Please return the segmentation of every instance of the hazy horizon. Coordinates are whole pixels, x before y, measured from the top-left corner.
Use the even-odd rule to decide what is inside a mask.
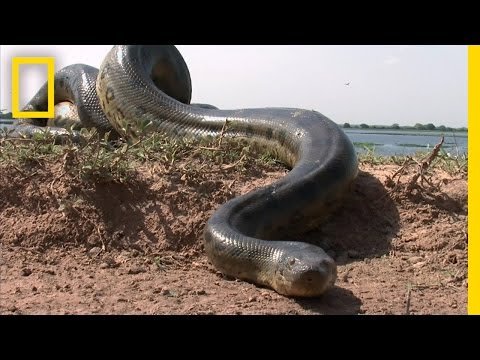
[[[223,109],[266,107],[292,107],[316,110],[338,123],[385,125],[396,123],[402,126],[431,123],[436,126],[467,127],[467,46],[428,45],[400,46],[364,46],[360,45],[348,46],[243,46],[179,45],[179,49],[189,68],[193,86],[192,102],[208,103]],[[112,45],[20,46],[0,45],[0,108],[11,112],[11,57],[16,56],[55,56],[56,70],[73,63],[83,63],[98,67]],[[34,72],[32,68],[22,66],[20,84],[20,104],[26,104],[46,79],[46,72]]]

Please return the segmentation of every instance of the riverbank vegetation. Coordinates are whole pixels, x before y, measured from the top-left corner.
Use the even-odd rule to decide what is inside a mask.
[[[443,125],[436,126],[431,123],[425,124],[417,123],[412,126],[400,126],[399,124],[395,123],[391,125],[370,125],[363,123],[358,125],[347,123],[342,124],[337,124],[345,129],[376,129],[383,130],[381,129],[392,130],[404,130],[425,131],[423,130],[432,131],[457,132],[468,132],[468,127],[461,127],[457,128],[447,127]]]

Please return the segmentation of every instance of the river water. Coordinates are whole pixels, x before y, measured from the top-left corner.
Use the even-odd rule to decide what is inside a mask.
[[[467,154],[468,148],[468,137],[466,132],[419,131],[412,130],[368,129],[343,129],[354,144],[357,151],[361,153],[374,150],[375,154],[384,155],[401,155],[414,154],[417,152],[422,152],[431,151],[434,146],[440,142],[442,134],[445,138],[442,149],[451,156]]]

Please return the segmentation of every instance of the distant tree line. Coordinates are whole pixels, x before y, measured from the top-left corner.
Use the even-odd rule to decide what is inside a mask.
[[[407,130],[427,130],[450,131],[469,131],[466,127],[457,128],[447,127],[443,125],[437,126],[431,123],[425,124],[416,123],[414,126],[400,126],[399,124],[395,123],[389,126],[387,125],[368,125],[364,123],[357,125],[352,125],[348,123],[344,123],[342,128],[350,128],[373,129],[389,129],[400,130],[398,129]]]
[[[0,118],[6,118],[11,119],[12,117],[12,112],[4,113],[4,111],[2,110],[0,110]]]

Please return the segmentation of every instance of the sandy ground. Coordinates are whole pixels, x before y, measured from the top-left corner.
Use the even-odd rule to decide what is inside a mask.
[[[205,172],[194,176],[180,171],[164,171],[161,165],[150,163],[137,169],[137,176],[127,184],[115,183],[94,184],[82,182],[63,175],[59,162],[44,162],[21,167],[0,166],[0,314],[463,314],[467,313],[467,182],[466,175],[451,176],[439,169],[431,180],[439,188],[428,191],[414,191],[407,196],[404,185],[414,170],[405,175],[397,188],[386,187],[387,180],[400,166],[361,164],[361,171],[346,201],[321,227],[305,234],[304,239],[324,247],[338,262],[338,279],[334,288],[319,299],[296,299],[283,297],[272,290],[224,277],[211,266],[203,251],[202,232],[205,222],[216,208],[230,198],[271,182],[283,176],[286,170],[277,165],[255,165],[223,170],[215,164]]]

